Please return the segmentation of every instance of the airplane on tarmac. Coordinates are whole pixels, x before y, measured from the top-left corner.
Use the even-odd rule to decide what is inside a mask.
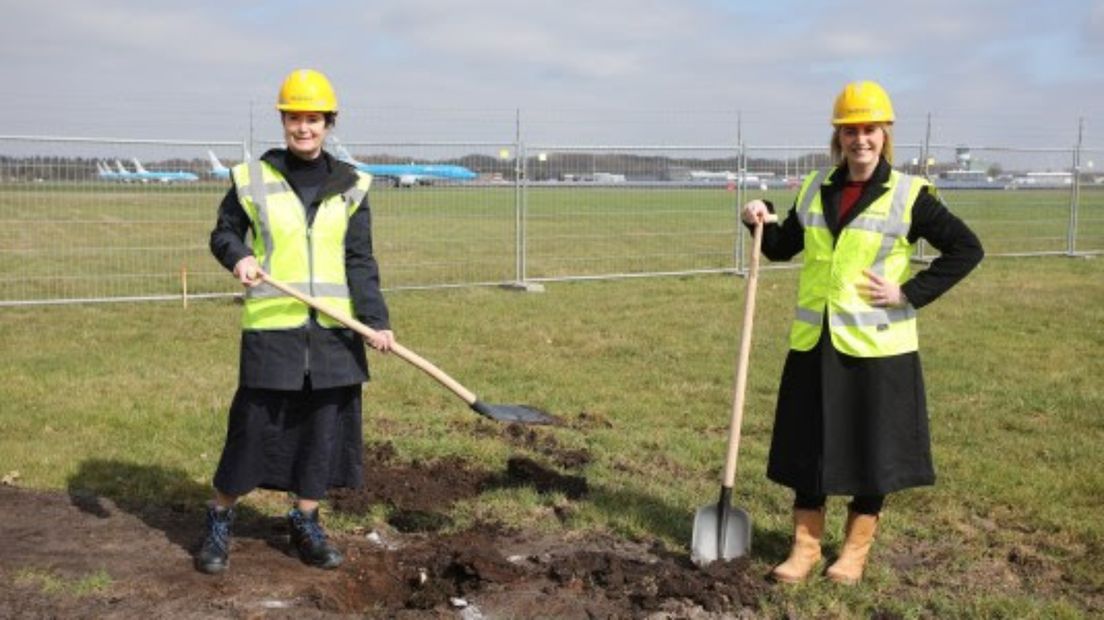
[[[140,180],[136,174],[126,169],[119,160],[115,160],[115,168],[113,169],[110,164],[100,161],[96,162],[97,176],[100,180],[131,183],[129,182]]]
[[[355,159],[337,140],[333,139],[338,158],[354,166],[361,171],[375,176],[390,179],[396,187],[412,187],[419,185],[429,184],[436,180],[459,181],[467,181],[477,178],[477,174],[464,166],[445,164],[366,164]]]
[[[133,158],[132,160],[135,166],[135,173],[130,173],[138,180],[143,182],[152,181],[158,181],[163,183],[182,182],[191,182],[198,181],[199,177],[195,173],[180,171],[175,172],[159,171],[147,171],[137,159]]]
[[[112,170],[107,163],[96,161],[97,177],[102,180],[109,181],[122,181],[129,180],[125,178],[129,173],[125,173]]]
[[[230,169],[223,165],[213,152],[209,149],[208,153],[211,164],[210,174],[216,178],[224,179],[230,177]]]

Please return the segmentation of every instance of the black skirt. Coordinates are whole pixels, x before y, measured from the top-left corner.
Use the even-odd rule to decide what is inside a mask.
[[[363,446],[360,384],[332,388],[285,391],[238,387],[230,410],[226,440],[214,480],[214,487],[225,495],[241,496],[256,488],[291,492],[304,499],[322,499],[329,488],[347,487],[356,489],[363,483]]]
[[[770,479],[806,495],[882,495],[905,488],[934,484],[927,408],[920,358],[917,352],[878,358],[859,358],[842,354],[832,346],[829,334],[824,330],[819,343],[811,351],[789,351],[780,385],[767,472]]]

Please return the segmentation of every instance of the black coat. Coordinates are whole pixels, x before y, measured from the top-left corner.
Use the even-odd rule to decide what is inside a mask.
[[[789,351],[780,385],[767,472],[768,478],[806,495],[880,495],[905,488],[934,483],[923,376],[918,352],[879,358],[855,358],[836,351],[826,331],[811,351]],[[912,223],[907,237],[912,244],[923,238],[941,253],[929,266],[902,285],[903,292],[917,309],[929,304],[968,274],[984,256],[977,236],[930,191],[922,191],[912,206]],[[847,217],[838,221],[839,196],[848,172],[842,166],[820,188],[827,224],[835,237],[885,191],[891,168],[883,159]],[[803,250],[804,232],[794,207],[783,222],[765,226],[762,252],[769,260],[788,260]]]
[[[369,377],[363,340],[349,329],[323,329],[315,320],[316,314],[313,310],[307,325],[291,330],[242,330],[239,382],[242,387],[281,390],[300,390],[309,381],[311,388],[320,389],[363,383]],[[379,270],[372,249],[371,216],[366,195],[361,205],[350,219],[345,239],[346,275],[357,319],[375,329],[389,329],[388,310],[380,290]],[[251,224],[232,186],[220,205],[216,226],[210,235],[210,248],[217,260],[230,271],[241,258],[253,253],[244,240]],[[325,177],[314,199],[306,206],[308,223],[312,221],[320,203],[327,197],[344,192],[356,183],[357,177],[353,167],[324,152]],[[284,174],[298,194],[303,195],[296,181],[303,176],[285,149],[272,149],[261,157]]]

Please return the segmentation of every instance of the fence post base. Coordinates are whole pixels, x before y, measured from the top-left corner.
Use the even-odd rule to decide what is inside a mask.
[[[543,284],[533,282],[521,281],[516,281],[502,284],[501,288],[515,291],[533,293],[541,293],[545,292],[545,288]]]

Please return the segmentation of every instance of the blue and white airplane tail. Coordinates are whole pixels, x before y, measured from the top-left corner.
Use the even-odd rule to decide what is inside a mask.
[[[331,134],[330,139],[334,152],[339,160],[350,164],[356,167],[362,166],[363,164],[355,159],[351,154],[344,146],[337,137]]]
[[[106,163],[101,161],[96,161],[97,177],[102,180],[111,181],[122,181],[124,180],[121,174],[113,169]]]
[[[213,152],[210,149],[208,152],[209,160],[211,164],[211,175],[217,178],[229,178],[230,174],[230,169],[223,165],[221,162]]]

